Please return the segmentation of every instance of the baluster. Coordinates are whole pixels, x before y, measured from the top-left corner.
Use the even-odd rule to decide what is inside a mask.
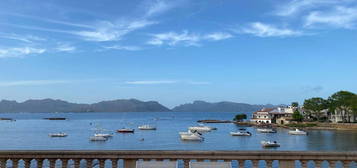
[[[244,168],[244,165],[245,161],[243,160],[239,160],[238,163],[238,167],[240,168]]]
[[[279,167],[282,168],[295,168],[295,161],[293,160],[279,160]]]
[[[125,159],[124,162],[124,168],[136,168],[136,160],[134,159]]]
[[[104,168],[105,166],[105,160],[107,159],[99,159],[99,166],[100,168]]]
[[[268,168],[272,168],[272,166],[273,160],[265,160],[266,163],[266,167]]]
[[[252,162],[253,168],[259,168],[259,160],[251,160]]]
[[[31,160],[33,159],[24,159],[24,167],[26,168],[30,168],[31,164]]]
[[[86,167],[88,168],[92,168],[93,163],[93,159],[86,159]]]
[[[7,159],[0,159],[0,168],[6,168],[6,165]]]
[[[182,160],[184,161],[184,168],[189,168],[189,165],[190,159],[186,159]]]
[[[12,168],[18,168],[19,159],[12,159]]]
[[[36,159],[37,164],[37,168],[42,168],[43,166],[43,159]]]
[[[342,161],[343,168],[349,168],[350,162],[351,161],[344,160],[346,161]]]
[[[321,168],[322,162],[324,161],[320,160],[316,160],[314,161],[315,165],[315,168]]]
[[[62,168],[67,168],[68,164],[68,159],[61,159],[62,163]]]
[[[308,160],[300,160],[301,164],[301,167],[303,168],[307,168]]]
[[[49,159],[50,167],[51,168],[55,168],[56,163],[56,159]]]
[[[80,168],[80,163],[81,159],[74,159],[74,168]]]
[[[118,168],[118,159],[111,159],[112,164],[112,168]]]
[[[329,168],[336,168],[336,163],[338,162],[334,161],[328,161],[329,164]]]

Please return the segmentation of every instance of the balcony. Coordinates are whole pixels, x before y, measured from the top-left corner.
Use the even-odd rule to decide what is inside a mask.
[[[179,163],[177,167],[189,168],[190,162],[193,161],[199,162],[203,161],[208,162],[229,162],[234,163],[235,167],[251,167],[255,168],[266,167],[272,167],[273,164],[282,168],[300,167],[305,168],[313,162],[315,167],[319,168],[323,165],[330,167],[335,167],[337,166],[347,168],[353,162],[357,161],[357,152],[329,152],[283,151],[115,151],[111,150],[109,151],[0,151],[0,168],[12,167],[14,168],[23,167],[27,168],[34,167],[40,168],[44,167],[48,167],[52,168],[59,167],[65,168],[70,167],[78,168],[83,167],[95,167],[104,168],[108,167],[117,168],[136,168],[137,161],[155,161],[162,162],[173,161]]]

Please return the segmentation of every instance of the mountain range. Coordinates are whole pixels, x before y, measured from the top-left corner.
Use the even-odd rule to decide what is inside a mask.
[[[273,107],[273,105],[254,105],[242,103],[228,102],[223,102],[211,103],[203,101],[195,101],[192,103],[184,104],[177,106],[172,109],[167,108],[156,101],[142,101],[135,99],[121,99],[109,101],[102,101],[97,103],[89,104],[83,104],[73,103],[61,100],[49,99],[42,99],[38,100],[29,100],[22,102],[13,101],[5,100],[0,101],[0,113],[15,112],[166,112],[170,111],[179,112],[252,112],[260,109],[264,107]]]

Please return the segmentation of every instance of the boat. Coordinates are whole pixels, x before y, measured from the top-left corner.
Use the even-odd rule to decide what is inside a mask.
[[[108,138],[113,136],[113,134],[103,133],[97,133],[93,135],[96,137],[103,137]]]
[[[263,133],[276,133],[277,131],[273,129],[267,128],[258,128],[257,131]]]
[[[192,141],[202,141],[205,139],[198,133],[193,133],[189,134],[180,134],[180,136],[181,140]]]
[[[271,142],[273,141],[261,141],[262,146],[265,147],[280,147],[280,144],[275,141]]]
[[[156,127],[148,125],[141,125],[143,126],[139,126],[138,129],[143,130],[156,130]]]
[[[61,133],[52,133],[48,135],[51,137],[67,137],[67,134],[65,133],[59,132]]]
[[[307,132],[297,129],[293,130],[292,130],[288,132],[289,134],[294,135],[307,135]]]
[[[120,133],[134,133],[135,130],[134,129],[122,128],[123,129],[118,129],[117,132]]]
[[[206,132],[210,132],[212,130],[216,130],[217,128],[205,126],[196,126],[192,127],[187,128],[191,131]]]
[[[245,131],[247,129],[245,128],[239,128],[239,130],[241,130]]]
[[[105,137],[101,136],[92,136],[91,138],[90,136],[90,141],[106,141],[109,140]]]
[[[240,131],[236,132],[231,132],[229,133],[233,136],[251,136],[252,134],[250,132],[246,131]]]

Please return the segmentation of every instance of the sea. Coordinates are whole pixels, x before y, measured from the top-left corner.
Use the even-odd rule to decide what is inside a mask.
[[[185,131],[191,126],[198,126],[197,120],[213,119],[220,120],[232,120],[237,113],[231,112],[116,112],[90,112],[86,113],[1,113],[0,118],[11,118],[15,120],[11,121],[5,120],[0,121],[0,150],[242,150],[285,151],[289,150],[298,151],[357,151],[357,131],[333,130],[307,130],[308,136],[288,135],[288,129],[278,128],[276,133],[261,133],[257,132],[255,127],[247,127],[229,123],[220,123],[204,124],[208,126],[216,127],[218,129],[204,134],[204,141],[200,142],[190,142],[181,140],[178,133]],[[104,142],[96,142],[90,141],[90,137],[99,130],[106,133],[113,133],[113,137]],[[277,141],[281,146],[277,148],[262,148],[260,141],[268,141]],[[243,128],[252,133],[252,136],[231,136],[230,132],[239,130]],[[136,127],[147,124],[156,126],[158,130],[140,130]],[[131,128],[135,129],[135,133],[121,134],[115,131],[122,128]],[[51,133],[63,132],[69,135],[63,138],[54,138],[47,136]],[[65,120],[47,120],[43,118],[61,117],[68,118]],[[247,113],[249,117],[252,114]]]

